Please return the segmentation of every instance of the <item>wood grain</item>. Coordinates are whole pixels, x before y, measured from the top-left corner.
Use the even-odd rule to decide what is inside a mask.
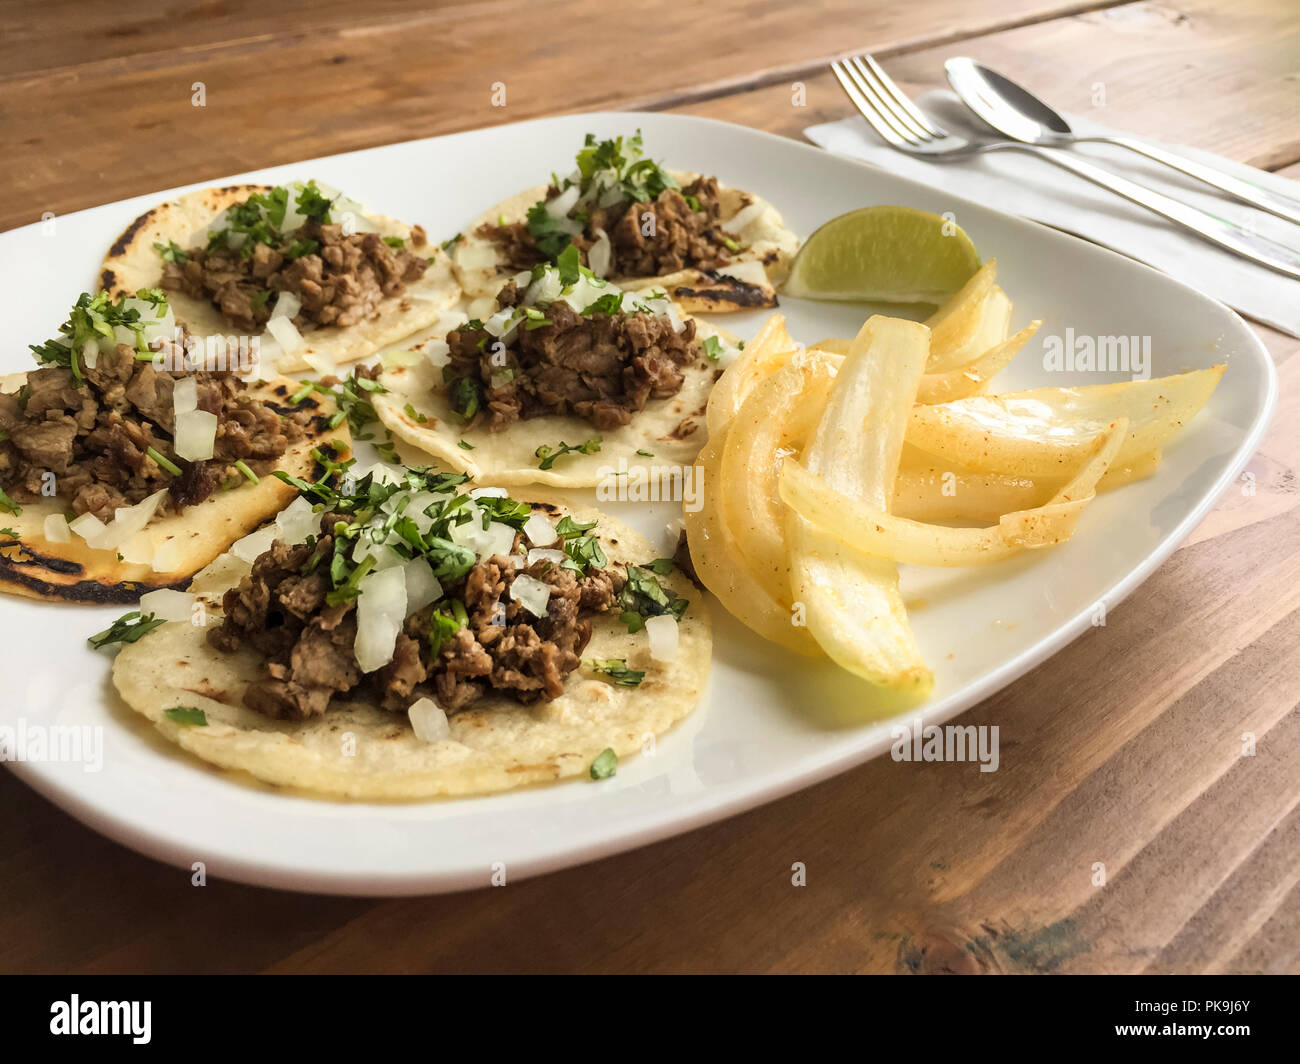
[[[221,883],[193,889],[186,874],[129,853],[61,813],[5,772],[0,779],[0,971],[475,971],[1296,972],[1300,963],[1300,445],[1300,341],[1258,329],[1279,368],[1283,399],[1250,471],[1185,545],[1100,626],[961,720],[1001,728],[1002,767],[988,775],[971,766],[877,761],[761,809],[642,850],[500,889],[437,898],[381,901],[298,896]],[[722,50],[690,18],[668,25],[648,56],[629,53],[618,85],[576,85],[569,73],[585,49],[566,27],[509,55],[512,105],[497,115],[480,98],[494,71],[429,48],[438,33],[464,45],[483,40],[488,18],[532,18],[522,3],[446,4],[412,14],[406,5],[319,5],[308,35],[293,4],[268,14],[239,3],[202,5],[180,35],[173,19],[134,15],[116,21],[81,3],[0,8],[8,26],[0,99],[8,140],[1,226],[207,175],[434,132],[585,106],[666,105],[796,136],[805,125],[850,113],[821,60],[859,45],[894,53],[887,65],[913,88],[936,87],[943,55],[975,54],[1069,109],[1088,109],[1093,82],[1105,82],[1107,123],[1213,149],[1300,178],[1295,61],[1300,15],[1287,1],[1134,3],[1073,17],[1046,17],[1066,5],[987,3],[853,6],[819,27],[787,5],[747,5],[744,20],[764,32],[730,33]],[[201,122],[184,112],[194,70],[211,78],[213,101]],[[310,76],[331,53],[347,56],[328,71],[335,96]],[[150,138],[168,153],[123,168]],[[805,81],[808,106],[792,107],[790,81]],[[808,886],[791,886],[792,862],[807,864]],[[257,124],[272,99],[278,124]],[[1254,756],[1242,756],[1244,732],[1255,736]]]
[[[850,47],[892,50],[1065,12],[1097,8],[1115,0],[1006,0],[973,8],[966,0],[932,0],[919,10],[882,0],[825,0],[814,18],[783,0],[660,5],[652,18],[641,7],[575,0],[539,5],[516,0],[420,7],[389,2],[376,11],[330,2],[320,16],[292,3],[267,16],[253,4],[199,5],[192,16],[178,19],[132,15],[119,25],[112,20],[121,8],[102,8],[83,26],[64,11],[46,15],[44,6],[24,6],[13,14],[19,32],[5,40],[7,53],[22,58],[13,74],[0,78],[0,100],[10,152],[0,159],[0,184],[11,192],[0,208],[0,230],[37,220],[45,210],[58,213],[265,165],[566,111],[658,106],[822,68],[824,55]],[[616,58],[617,76],[600,75],[612,56],[584,41],[593,24]],[[50,31],[50,21],[73,29],[72,42]],[[108,35],[113,26],[127,32],[127,39]],[[201,84],[205,106],[192,105]],[[93,46],[109,41],[105,59]],[[138,49],[123,54],[128,38]]]

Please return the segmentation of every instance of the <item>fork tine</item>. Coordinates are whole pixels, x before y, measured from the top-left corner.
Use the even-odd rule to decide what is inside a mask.
[[[917,126],[923,135],[936,138],[947,137],[947,132],[927,117],[895,83],[870,54],[855,58],[856,63],[866,68],[886,95],[901,112]]]
[[[897,104],[892,96],[859,58],[855,57],[849,61],[850,73],[863,91],[875,100],[879,109],[889,116],[893,125],[901,130],[914,142],[924,142],[932,139],[927,125],[915,121]]]
[[[874,104],[861,91],[840,62],[836,60],[831,63],[832,71],[851,101],[859,112],[886,142],[896,147],[906,147],[909,141],[905,139],[879,115]]]
[[[898,146],[909,147],[920,143],[924,138],[916,133],[912,128],[900,120],[884,101],[878,90],[849,63],[841,63],[842,69],[854,86],[865,104],[874,114],[877,120],[887,126],[895,135],[891,142]]]

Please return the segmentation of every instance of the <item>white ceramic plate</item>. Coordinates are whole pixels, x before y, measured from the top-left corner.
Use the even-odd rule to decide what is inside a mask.
[[[398,805],[333,802],[282,794],[214,771],[163,742],[119,701],[108,681],[110,661],[83,642],[122,610],[33,603],[6,597],[0,603],[6,688],[2,722],[102,726],[102,768],[34,761],[11,766],[27,782],[85,823],[135,849],[184,868],[202,860],[211,875],[282,888],[353,894],[414,894],[486,886],[498,862],[511,880],[563,867],[670,836],[777,798],[877,756],[890,746],[890,728],[873,693],[833,667],[815,666],[757,640],[715,605],[715,659],[708,694],[696,712],[649,755],[626,760],[609,782],[578,781],[483,798]],[[1239,474],[1261,438],[1276,397],[1272,361],[1248,327],[1226,307],[1168,277],[1094,246],[787,139],[703,119],[657,114],[610,113],[556,118],[396,145],[238,175],[219,182],[318,177],[388,215],[423,224],[435,240],[451,236],[483,209],[552,171],[567,172],[586,131],[606,136],[642,129],[649,152],[669,165],[709,173],[770,199],[803,236],[834,215],[866,205],[892,203],[954,214],[985,256],[999,259],[1000,282],[1016,302],[1015,327],[1041,316],[1040,338],[1072,327],[1077,334],[1151,337],[1153,376],[1227,361],[1228,369],[1209,406],[1173,444],[1158,475],[1095,501],[1070,544],[979,571],[904,571],[905,596],[926,603],[912,615],[919,644],[936,673],[936,692],[920,712],[926,723],[941,723],[991,695],[1082,633],[1099,602],[1113,609],[1171,553]],[[78,292],[92,286],[103,250],[130,220],[177,189],[0,233],[0,290],[11,295],[10,335],[0,371],[28,367],[25,345],[52,336]],[[807,342],[856,330],[866,308],[790,301],[783,305],[793,334]],[[1038,337],[999,381],[999,389],[1102,382],[1120,375],[1045,373]],[[660,542],[671,507],[611,508]],[[762,315],[730,316],[725,325],[750,336]]]

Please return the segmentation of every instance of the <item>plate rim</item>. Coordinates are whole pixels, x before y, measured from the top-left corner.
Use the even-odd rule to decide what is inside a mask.
[[[1097,602],[1109,610],[1121,603],[1156,571],[1215,507],[1258,450],[1275,414],[1279,389],[1276,365],[1257,333],[1235,310],[1178,278],[1080,237],[945,191],[905,175],[888,175],[920,192],[940,193],[958,208],[967,204],[997,217],[1000,223],[1046,231],[1052,239],[1084,243],[1094,255],[1110,256],[1225,310],[1247,340],[1244,350],[1263,371],[1262,386],[1250,400],[1254,419],[1217,479],[1178,524],[1144,558],[1091,604],[976,680],[906,713],[939,726],[997,693],[1068,646],[1089,627]],[[891,743],[888,733],[830,755],[813,753],[760,776],[703,792],[676,816],[655,818],[652,811],[612,822],[576,842],[547,845],[543,851],[510,860],[510,881],[517,881],[622,853],[698,829],[813,786],[884,754]],[[459,868],[428,872],[303,869],[298,865],[247,856],[207,845],[204,850],[206,867],[215,878],[272,889],[342,896],[423,896],[488,886],[487,870]],[[371,146],[204,180],[69,212],[64,218],[150,200],[221,182],[242,181],[270,170],[306,166],[398,147],[431,144],[451,138],[552,123],[596,119],[638,120],[721,127],[744,135],[779,142],[782,149],[824,156],[876,173],[888,171],[865,161],[833,153],[791,137],[709,117],[649,111],[595,111],[541,117]],[[195,852],[182,838],[89,801],[41,762],[4,761],[5,766],[27,785],[93,830],[148,857],[186,870]],[[0,238],[42,225],[39,221],[0,232]],[[723,609],[713,597],[712,608]]]

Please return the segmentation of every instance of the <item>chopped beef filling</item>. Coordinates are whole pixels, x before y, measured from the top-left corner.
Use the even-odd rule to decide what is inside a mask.
[[[301,300],[301,308],[292,320],[296,325],[349,326],[372,316],[382,299],[403,293],[406,283],[420,279],[430,265],[427,257],[405,247],[393,248],[376,232],[345,234],[341,224],[323,224],[311,218],[302,227],[284,236],[278,247],[248,239],[240,249],[223,247],[189,249],[183,261],[165,262],[160,287],[213,303],[233,326],[254,333],[269,320],[278,292],[291,292]],[[412,231],[411,244],[418,249],[428,242],[419,226]],[[314,245],[310,253],[298,253]]]
[[[106,523],[120,506],[133,505],[165,487],[169,492],[158,512],[162,514],[203,501],[220,486],[244,483],[244,476],[233,464],[241,460],[257,476],[269,472],[291,443],[301,439],[307,412],[284,417],[247,393],[245,384],[230,372],[194,372],[199,408],[219,417],[212,460],[188,462],[176,456],[172,442],[174,426],[173,388],[186,373],[168,371],[152,361],[137,360],[135,348],[122,344],[100,353],[95,367],[83,366],[84,381],[78,382],[69,367],[54,366],[30,371],[25,385],[16,392],[0,394],[0,485],[18,503],[40,500],[50,473],[57,496],[76,514],[90,513]],[[182,471],[177,477],[147,452],[152,449]]]
[[[571,238],[588,266],[587,254],[598,239],[596,230],[603,230],[610,240],[611,258],[607,276],[612,278],[657,277],[687,268],[714,269],[729,264],[734,246],[728,247],[729,238],[720,226],[720,206],[717,179],[702,176],[684,189],[667,189],[648,202],[627,201],[592,210],[582,233]],[[526,270],[547,259],[525,221],[501,225],[483,225],[478,233],[492,241],[512,270]],[[696,210],[685,197],[690,196],[700,205]],[[555,187],[548,190],[548,198],[559,194]]]
[[[546,324],[536,328],[519,327],[502,360],[493,347],[495,338],[482,329],[462,328],[447,334],[450,362],[443,370],[452,404],[472,424],[483,422],[493,431],[501,431],[518,420],[552,414],[579,416],[604,432],[626,424],[652,399],[670,398],[682,388],[684,368],[700,357],[694,321],[686,321],[684,330],[676,333],[669,319],[645,312],[582,315],[560,300],[544,309]],[[501,306],[513,306],[519,297],[514,282],[509,282],[497,298]]]
[[[277,719],[303,719],[325,713],[335,695],[372,699],[394,712],[403,712],[420,697],[433,698],[451,715],[490,693],[505,693],[523,703],[554,699],[563,692],[565,678],[580,665],[580,656],[591,636],[591,616],[614,608],[627,579],[620,566],[593,570],[586,577],[543,560],[516,569],[510,557],[499,555],[479,560],[461,580],[444,584],[444,593],[464,602],[468,622],[433,653],[429,639],[435,606],[428,606],[408,616],[389,664],[371,673],[361,673],[354,651],[357,625],[355,599],[332,607],[327,604],[334,515],[327,515],[315,544],[288,545],[278,540],[254,562],[251,573],[223,596],[224,623],[209,630],[208,639],[215,648],[228,652],[247,645],[265,656],[264,675],[248,687],[244,702],[251,708]],[[551,592],[546,617],[535,617],[509,594],[512,581],[523,572],[549,585]]]

